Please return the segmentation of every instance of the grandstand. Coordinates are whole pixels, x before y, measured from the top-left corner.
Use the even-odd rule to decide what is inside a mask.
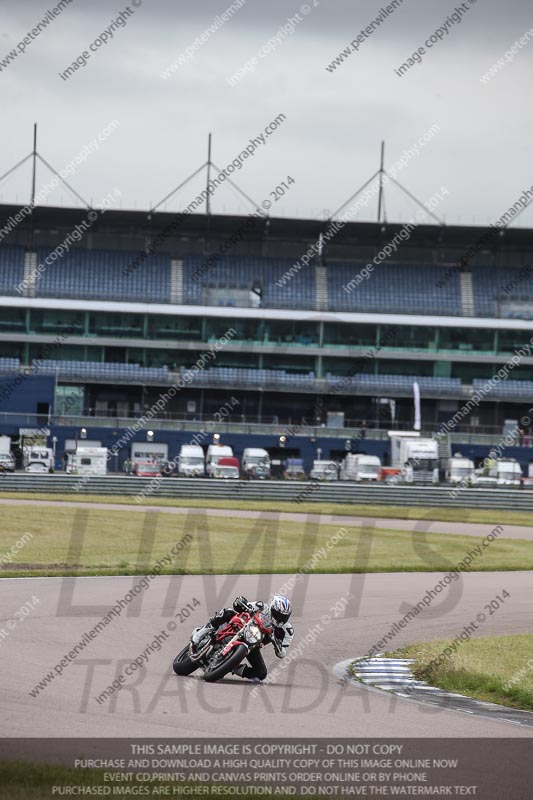
[[[448,267],[444,266],[418,265],[402,263],[386,263],[375,266],[370,279],[363,280],[357,287],[348,292],[344,287],[349,286],[351,280],[365,267],[367,263],[331,264],[327,269],[328,283],[328,309],[332,311],[352,311],[357,310],[378,313],[397,313],[404,314],[408,311],[414,314],[459,315],[463,314],[459,276],[455,272],[442,288],[438,285],[445,280]]]
[[[191,215],[172,234],[159,237],[156,250],[150,245],[159,231],[167,231],[172,215],[108,211],[78,245],[58,259],[55,249],[82,218],[81,210],[36,208],[33,221],[20,223],[0,246],[0,383],[22,370],[55,380],[55,397],[39,398],[40,414],[47,404],[51,420],[57,399],[76,391],[76,413],[91,417],[96,439],[109,441],[107,418],[117,418],[117,431],[156,400],[163,389],[181,381],[181,391],[157,413],[161,420],[208,420],[231,395],[239,400],[233,423],[292,424],[310,416],[318,426],[327,425],[327,412],[342,413],[352,431],[362,423],[407,427],[412,424],[412,387],[415,379],[420,386],[424,422],[431,428],[445,421],[533,336],[533,282],[527,261],[533,239],[529,231],[507,230],[459,268],[460,257],[483,235],[482,229],[419,226],[393,260],[374,264],[373,260],[400,226],[349,222],[314,262],[302,265],[299,259],[318,238],[325,224],[298,220],[261,220],[229,248],[226,241],[244,223],[237,217]],[[533,356],[523,356],[507,380],[493,389],[461,428],[465,438],[476,433],[498,434],[506,420],[522,417],[533,398]],[[24,385],[7,400],[0,400],[0,432],[16,433],[17,393],[24,392]],[[339,433],[323,449],[324,455],[343,449],[347,435]],[[63,417],[56,435],[65,437],[80,421]],[[395,401],[395,418],[382,414],[390,400]],[[4,205],[0,213],[6,219],[18,210]],[[228,341],[213,355],[215,345],[230,330]]]
[[[91,251],[77,248],[66,254],[57,261],[47,266],[40,277],[32,282],[36,296],[56,298],[71,298],[104,299],[123,301],[134,301],[145,300],[156,303],[167,303],[171,301],[170,290],[170,258],[153,254],[145,268],[123,274],[137,254],[133,252],[101,250]],[[37,252],[37,263],[45,264],[52,251],[39,248]]]
[[[0,250],[0,292],[5,296],[110,300],[122,302],[147,302],[161,304],[251,306],[250,291],[259,289],[260,307],[267,308],[383,313],[488,317],[530,318],[533,298],[533,281],[522,278],[525,268],[479,268],[450,274],[450,265],[414,264],[401,261],[374,266],[371,280],[362,280],[360,284],[348,290],[350,282],[366,267],[368,262],[357,260],[304,267],[281,283],[295,261],[286,259],[234,257],[223,258],[204,275],[198,274],[207,259],[196,256],[173,259],[163,254],[151,254],[140,267],[127,271],[139,254],[135,251],[87,250],[77,248],[37,273],[32,264],[44,264],[53,250],[39,249],[32,260],[22,246],[3,246]],[[326,275],[325,287],[317,278],[317,269]],[[505,291],[505,284],[514,288]]]
[[[4,295],[12,295],[16,294],[16,287],[20,284],[23,279],[24,273],[25,249],[23,246],[17,246],[3,245],[0,249],[0,292]]]

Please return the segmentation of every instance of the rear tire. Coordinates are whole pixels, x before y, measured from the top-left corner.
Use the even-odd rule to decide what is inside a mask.
[[[227,656],[212,669],[206,669],[204,673],[204,680],[207,682],[215,682],[221,679],[226,675],[243,660],[246,656],[248,651],[246,646],[241,644],[231,650]]]
[[[188,653],[189,647],[188,645],[174,658],[173,665],[173,669],[176,675],[185,676],[189,675],[197,669],[198,664],[190,659]]]

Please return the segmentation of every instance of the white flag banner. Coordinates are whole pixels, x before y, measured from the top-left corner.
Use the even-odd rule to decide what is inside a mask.
[[[415,381],[413,385],[414,401],[414,430],[419,431],[421,430],[421,418],[420,397],[420,393],[419,384]]]

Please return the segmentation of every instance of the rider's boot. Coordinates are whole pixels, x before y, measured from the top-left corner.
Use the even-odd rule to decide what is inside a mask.
[[[237,675],[242,678],[244,678],[244,670],[246,669],[246,665],[245,664],[241,664],[233,670],[232,669],[232,674]],[[248,679],[252,681],[250,682],[259,683],[263,683],[261,682],[263,681],[256,677],[252,677],[254,678]]]

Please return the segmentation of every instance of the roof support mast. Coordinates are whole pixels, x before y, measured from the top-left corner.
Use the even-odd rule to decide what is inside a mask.
[[[205,251],[209,253],[210,245],[211,219],[211,207],[209,186],[211,178],[211,169],[212,163],[211,159],[212,145],[212,135],[210,131],[208,138],[208,151],[206,177],[206,228]]]
[[[383,195],[383,186],[384,164],[385,142],[386,141],[382,140],[381,145],[381,154],[379,174],[379,186],[378,209],[378,223],[381,223],[382,219]]]
[[[35,206],[35,195],[37,171],[37,159],[46,166],[48,170],[54,174],[63,185],[67,187],[72,194],[90,211],[92,206],[84,200],[54,168],[43,158],[37,150],[37,123],[34,123],[33,136],[33,149],[29,154],[6,172],[0,176],[0,183],[29,160],[32,160],[31,198],[30,205],[32,212]]]
[[[378,178],[378,222],[385,222],[385,187],[387,183],[392,182],[412,201],[418,205],[428,216],[433,218],[438,225],[445,226],[444,222],[390,174],[386,170],[384,165],[385,155],[385,141],[381,141],[381,146],[380,165],[378,170],[361,186],[325,221],[328,227],[342,211],[360,194],[371,184]],[[365,202],[364,207],[369,203]]]
[[[37,158],[37,123],[34,123],[33,147],[32,156],[32,177],[31,200],[31,206],[33,210],[35,199],[36,180]]]
[[[209,133],[208,138],[208,150],[207,169],[206,192],[207,190],[206,203],[206,214],[209,219],[211,212],[210,194],[209,191],[209,187],[211,176],[211,168],[212,164],[211,157],[212,139],[212,135],[213,134]]]

